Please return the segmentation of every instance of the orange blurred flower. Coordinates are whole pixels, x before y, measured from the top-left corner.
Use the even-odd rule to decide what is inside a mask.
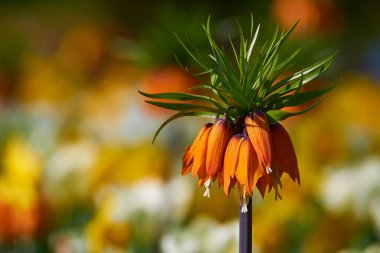
[[[272,13],[282,26],[289,28],[293,26],[294,22],[300,19],[300,22],[297,30],[294,34],[299,36],[305,35],[325,33],[335,31],[340,25],[342,21],[342,15],[338,5],[332,0],[321,1],[313,0],[274,0],[272,6]]]
[[[143,78],[139,88],[141,90],[143,90],[148,93],[152,93],[173,92],[185,92],[189,90],[193,86],[197,84],[197,81],[194,77],[190,76],[184,71],[178,67],[170,65],[148,72]],[[164,114],[165,115],[167,114],[167,110],[164,110],[160,108],[156,108],[149,105],[143,103],[144,109],[153,114],[160,115]],[[169,100],[161,100],[164,102]],[[143,100],[140,101],[143,102]]]

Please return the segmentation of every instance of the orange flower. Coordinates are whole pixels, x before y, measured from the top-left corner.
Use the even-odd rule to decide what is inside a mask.
[[[209,134],[208,138],[207,147],[206,166],[207,180],[203,183],[206,189],[204,195],[206,197],[210,197],[210,188],[214,180],[219,176],[222,171],[223,162],[225,153],[226,147],[232,134],[232,129],[231,122],[225,119],[217,119]]]
[[[264,172],[263,168],[259,162],[258,157],[248,137],[244,136],[241,143],[239,151],[238,159],[238,163],[235,175],[239,183],[239,184],[243,186],[243,191],[247,193],[251,196],[254,188],[259,178],[263,176]]]
[[[238,165],[238,159],[237,159],[239,154],[240,146],[243,140],[243,135],[239,134],[235,134],[230,140],[227,146],[224,159],[223,176],[223,182],[220,184],[224,186],[224,191],[227,197],[229,197],[229,195],[231,188],[235,185],[236,181],[235,173]]]
[[[230,122],[224,119],[218,119],[212,128],[209,136],[207,152],[206,168],[209,178],[213,181],[218,175],[222,168],[224,158],[225,150],[231,136],[232,130]]]
[[[259,178],[263,176],[264,172],[263,168],[258,160],[258,157],[248,137],[249,136],[243,136],[239,151],[237,168],[235,174],[236,178],[240,185],[239,190],[240,188],[240,195],[242,198],[242,212],[247,212],[248,199],[246,195],[252,196],[253,190]]]
[[[300,182],[297,160],[293,146],[289,136],[283,126],[277,123],[273,125],[269,126],[265,114],[259,110],[254,113],[249,113],[245,119],[245,126],[242,133],[231,136],[233,132],[233,126],[235,123],[226,119],[217,119],[215,124],[205,124],[200,131],[195,139],[193,144],[187,147],[182,160],[182,176],[191,171],[193,177],[198,174],[199,181],[199,185],[204,185],[206,189],[204,195],[206,197],[210,197],[210,189],[213,182],[217,177],[227,197],[229,197],[230,192],[237,182],[242,205],[242,212],[246,212],[249,198],[253,193],[255,186],[264,198],[267,188],[269,193],[273,188],[275,192],[275,198],[282,198],[279,192],[279,188],[281,188],[281,178],[284,172],[288,174],[295,181]]]
[[[182,159],[182,175],[185,175],[191,171],[193,177],[198,173],[199,181],[199,185],[203,184],[206,178],[206,162],[207,142],[209,134],[213,125],[214,124],[208,123],[203,126],[199,132],[192,145],[187,147]]]
[[[296,154],[290,137],[285,129],[281,124],[277,123],[278,124],[271,125],[270,127],[273,140],[272,139],[273,159],[273,167],[278,170],[281,176],[282,172],[286,173],[291,177],[293,181],[300,183],[300,178],[298,164]]]
[[[245,119],[245,124],[248,135],[251,142],[255,150],[260,161],[265,168],[268,175],[272,171],[271,166],[272,159],[271,148],[271,136],[268,122],[266,117],[263,112],[258,110],[253,113],[252,112],[247,115]]]

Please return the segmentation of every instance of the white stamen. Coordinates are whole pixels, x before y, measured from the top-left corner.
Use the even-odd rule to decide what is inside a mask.
[[[203,197],[211,198],[210,197],[211,193],[210,195],[210,189],[208,188],[207,187],[203,195]]]
[[[209,178],[204,184],[204,185],[206,189],[203,195],[205,197],[210,198],[211,193],[210,190],[210,189],[212,185],[212,182]]]
[[[272,169],[270,167],[266,167],[266,173],[268,174],[272,173]]]
[[[247,213],[248,211],[248,209],[247,204],[243,204],[241,211],[243,213]]]
[[[244,188],[244,191],[242,199],[242,205],[241,212],[243,213],[247,213],[248,211],[248,203],[249,201],[247,197],[246,198],[246,193]]]

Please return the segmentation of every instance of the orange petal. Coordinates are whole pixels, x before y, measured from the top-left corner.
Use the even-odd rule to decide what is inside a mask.
[[[197,135],[192,145],[189,145],[186,149],[184,154],[182,158],[182,170],[181,174],[184,175],[188,173],[192,170],[192,166],[194,154],[194,148],[202,135],[209,126],[209,125],[212,126],[212,124],[210,123],[203,125],[203,126]]]
[[[267,186],[268,188],[268,193],[272,188],[272,174],[267,175],[267,174],[258,179],[258,180],[256,185],[262,197],[263,198],[264,198]]]
[[[182,169],[181,174],[182,176],[185,175],[190,172],[192,168],[193,158],[193,145],[191,145],[187,147],[184,154],[182,158]]]
[[[209,137],[207,151],[206,169],[208,175],[211,180],[215,179],[221,171],[223,163],[225,151],[227,145],[232,133],[232,128],[230,122],[226,120],[222,119],[218,119],[212,128]]]
[[[263,112],[258,110],[256,112],[248,114],[245,119],[245,124],[248,135],[251,142],[257,154],[260,161],[266,168],[270,168],[271,164],[272,157],[271,146],[271,137],[268,122],[266,117]]]
[[[290,137],[284,127],[280,124],[275,124],[270,127],[272,135],[273,160],[273,166],[282,171],[286,173],[291,177],[293,181],[298,181],[300,184],[300,178],[298,164],[296,154]]]
[[[225,151],[223,170],[224,178],[223,182],[224,190],[226,195],[229,196],[230,191],[233,186],[233,182],[235,178],[235,173],[238,163],[238,158],[240,146],[243,139],[243,136],[239,134],[232,136],[226,148],[226,153]]]
[[[251,197],[252,191],[258,180],[258,179],[264,175],[264,171],[262,167],[258,161],[258,157],[248,137],[244,137],[240,146],[238,164],[235,174],[238,181],[241,185],[244,185],[246,190]]]
[[[207,146],[209,135],[212,128],[212,124],[207,124],[199,137],[199,138],[194,145],[194,153],[192,170],[192,174],[193,178],[197,173],[200,179],[206,178],[206,164]]]

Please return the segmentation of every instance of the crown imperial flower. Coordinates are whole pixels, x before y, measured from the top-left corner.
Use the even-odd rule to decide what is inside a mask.
[[[299,49],[284,58],[280,57],[280,49],[296,26],[298,22],[288,31],[280,33],[277,28],[272,39],[259,50],[255,47],[260,27],[260,24],[254,33],[253,25],[248,39],[238,25],[240,43],[238,48],[230,41],[232,60],[223,48],[218,46],[212,37],[209,19],[203,27],[211,48],[211,54],[204,54],[191,42],[185,43],[177,36],[179,42],[200,67],[202,71],[193,75],[201,79],[202,85],[194,87],[204,94],[170,92],[166,93],[150,94],[139,91],[143,96],[148,97],[147,103],[177,112],[160,126],[155,135],[153,141],[164,127],[173,120],[186,116],[213,117],[216,123],[204,125],[191,145],[186,148],[182,162],[182,175],[189,173],[194,177],[198,175],[198,184],[205,187],[204,197],[210,197],[210,188],[217,178],[227,197],[236,184],[242,205],[242,212],[246,212],[249,199],[256,187],[262,196],[274,189],[276,198],[280,198],[281,178],[284,173],[299,183],[300,179],[296,155],[290,138],[285,129],[279,123],[287,118],[302,114],[314,108],[335,86],[313,91],[303,91],[303,87],[327,70],[332,62],[334,54],[314,64],[290,75],[285,75],[299,53]],[[294,110],[282,110],[285,108],[297,108]],[[224,115],[223,119],[218,115]]]

